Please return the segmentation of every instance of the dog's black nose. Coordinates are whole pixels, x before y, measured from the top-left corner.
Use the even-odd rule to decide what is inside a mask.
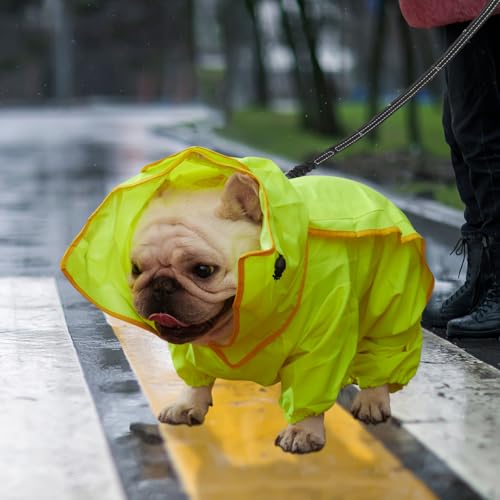
[[[172,278],[162,276],[156,278],[152,281],[151,286],[152,291],[155,298],[160,299],[167,295],[171,295],[181,287],[178,281]]]

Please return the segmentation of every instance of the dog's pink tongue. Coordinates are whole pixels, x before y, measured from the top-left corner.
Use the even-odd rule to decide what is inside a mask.
[[[148,319],[152,321],[156,322],[162,326],[167,327],[187,327],[190,326],[180,321],[174,317],[166,313],[155,313],[150,315]]]

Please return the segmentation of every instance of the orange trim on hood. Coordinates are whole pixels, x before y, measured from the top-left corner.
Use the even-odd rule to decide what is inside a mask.
[[[309,248],[308,242],[305,249],[304,269],[296,303],[290,314],[280,327],[273,333],[259,343],[237,363],[231,363],[223,351],[223,347],[228,347],[232,344],[225,346],[218,346],[214,344],[209,344],[209,346],[228,367],[235,368],[239,368],[255,356],[263,349],[283,333],[289,325],[295,316],[301,304],[307,273]],[[242,284],[242,289],[244,286],[244,281]]]
[[[76,283],[71,275],[62,267],[61,271],[76,290],[85,298],[91,303],[95,305],[99,309],[109,315],[126,322],[134,325],[152,333],[161,338],[156,330],[147,324],[119,314],[108,309],[98,304]]]

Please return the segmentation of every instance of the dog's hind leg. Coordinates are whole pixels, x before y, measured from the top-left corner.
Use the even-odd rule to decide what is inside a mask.
[[[280,447],[287,452],[302,454],[321,450],[325,443],[324,417],[322,413],[321,415],[307,417],[295,424],[291,424],[278,435],[275,441],[275,445]]]
[[[373,424],[384,422],[391,416],[390,399],[389,389],[387,385],[378,387],[361,389],[355,398],[352,404],[351,411],[354,417],[366,423]]]
[[[365,337],[360,340],[358,347],[358,353],[350,366],[349,381],[360,386],[361,390],[356,396],[351,407],[351,411],[355,417],[364,422],[373,424],[383,422],[391,416],[390,401],[390,393],[402,389],[416,373],[420,361],[421,339],[421,329],[419,321],[405,330],[388,336]]]

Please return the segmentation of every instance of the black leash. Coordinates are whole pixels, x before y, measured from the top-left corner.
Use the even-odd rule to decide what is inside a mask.
[[[428,83],[435,78],[440,71],[446,66],[485,22],[500,3],[500,0],[490,0],[489,2],[476,18],[472,21],[462,33],[437,61],[415,82],[407,89],[395,99],[383,110],[377,114],[364,125],[351,135],[335,145],[326,150],[312,160],[303,163],[294,167],[285,174],[289,178],[293,178],[303,176],[307,174],[319,165],[343,150],[351,146],[372,130],[376,128],[390,116],[404,105]]]

